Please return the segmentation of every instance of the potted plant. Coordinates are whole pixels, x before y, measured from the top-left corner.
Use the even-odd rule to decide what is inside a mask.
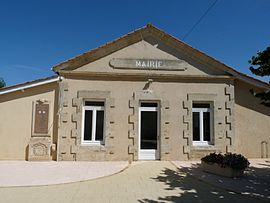
[[[250,164],[248,160],[242,155],[241,154],[237,154],[227,153],[223,155],[221,154],[211,153],[201,159],[201,165],[203,170],[207,172],[223,176],[230,177],[238,177],[243,175],[244,171],[249,165]]]

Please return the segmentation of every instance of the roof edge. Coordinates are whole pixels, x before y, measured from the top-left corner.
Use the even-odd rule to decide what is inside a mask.
[[[213,57],[197,49],[173,36],[158,28],[151,24],[146,25],[156,30],[157,32],[161,32],[162,34],[168,38],[172,39],[175,42],[183,45],[190,49],[192,51],[197,53],[203,57],[205,58],[204,61],[206,63],[213,62],[211,63],[216,63],[216,65],[215,67],[224,71],[234,76],[235,78],[248,83],[264,89],[268,89],[270,88],[270,84],[261,80],[255,78],[247,75],[229,66]],[[196,56],[195,54],[192,56]]]
[[[92,54],[103,48],[105,48],[117,42],[122,39],[124,39],[128,37],[137,34],[135,33],[139,33],[148,28],[153,28],[154,26],[150,23],[140,28],[136,29],[135,30],[121,36],[102,45],[95,48],[91,49],[90,50],[78,55],[71,58],[53,66],[52,69],[54,72],[58,73],[58,71],[59,71],[67,67],[68,67],[68,63],[71,63],[84,57],[87,57],[87,55]]]
[[[48,77],[35,80],[19,84],[18,84],[11,86],[5,87],[0,89],[0,95],[7,94],[7,93],[11,93],[13,92],[22,90],[37,86],[46,84],[56,82],[60,80],[60,77],[58,76],[50,76],[52,77]]]
[[[160,29],[150,23],[148,23],[148,24],[140,28],[126,34],[109,42],[98,47],[90,50],[82,54],[76,56],[68,60],[62,62],[54,66],[53,66],[52,70],[57,73],[62,71],[73,63],[79,60],[87,61],[86,59],[89,55],[94,54],[98,51],[98,50],[103,49],[112,45],[118,41],[135,35],[144,31],[145,30],[154,31],[159,34],[162,38],[167,38],[169,44],[174,44],[174,46],[179,46],[177,45],[183,46],[188,49],[191,54],[195,57],[197,53],[198,58],[201,62],[209,64],[210,63],[217,68],[226,72],[234,76],[235,76],[235,78],[248,83],[264,89],[268,89],[270,88],[270,84],[261,80],[254,78],[243,73],[214,58],[184,42]]]

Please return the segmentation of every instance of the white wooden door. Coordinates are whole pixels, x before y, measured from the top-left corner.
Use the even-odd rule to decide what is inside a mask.
[[[138,146],[139,144],[139,160],[154,160],[159,159],[159,122],[158,107],[140,107],[139,110],[139,137],[138,142],[139,140]]]

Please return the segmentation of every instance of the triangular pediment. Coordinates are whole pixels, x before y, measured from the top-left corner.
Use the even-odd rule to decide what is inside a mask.
[[[222,63],[211,57],[192,47],[164,32],[149,23],[148,25],[144,27],[97,48],[71,59],[53,67],[53,70],[61,75],[73,72],[82,74],[87,73],[99,73],[106,74],[115,73],[120,74],[124,73],[139,74],[152,74],[156,73],[161,74],[167,74],[189,76],[235,76],[245,80],[250,80],[250,82],[257,82]]]
[[[112,72],[120,73],[124,72],[137,73],[161,73],[189,75],[227,75],[225,72],[205,64],[199,62],[195,60],[187,54],[186,54],[184,49],[182,50],[177,50],[163,42],[162,40],[155,38],[155,36],[148,35],[143,38],[139,41],[94,61],[72,70],[76,72],[80,71],[91,72],[101,72],[114,73]]]

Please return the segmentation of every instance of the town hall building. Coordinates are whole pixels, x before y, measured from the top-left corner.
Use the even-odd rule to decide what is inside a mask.
[[[17,160],[100,161],[126,160],[130,161],[145,160],[187,160],[198,159],[207,154],[214,152],[227,152],[240,153],[250,158],[269,158],[270,128],[270,109],[262,105],[259,100],[250,94],[250,89],[262,91],[269,90],[270,85],[241,73],[164,32],[149,23],[148,25],[97,48],[54,66],[53,71],[58,75],[0,89],[0,160]]]

